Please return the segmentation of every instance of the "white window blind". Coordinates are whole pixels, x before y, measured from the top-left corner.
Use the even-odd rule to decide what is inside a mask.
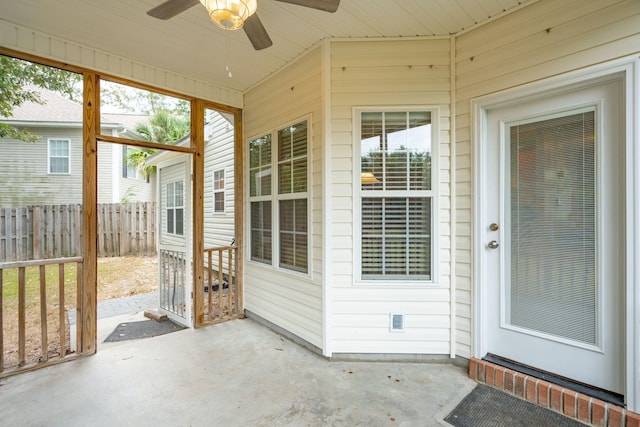
[[[214,212],[219,213],[225,212],[225,172],[223,168],[222,170],[214,171],[213,178],[213,194],[214,198],[213,202],[214,208]]]
[[[510,208],[511,250],[509,318],[512,325],[591,344],[596,344],[597,319],[596,244],[596,162],[594,137],[595,111],[587,111],[510,127]]]
[[[361,278],[367,280],[429,280],[432,274],[432,206],[433,202],[431,168],[431,113],[427,111],[392,111],[388,112],[360,112],[360,142],[361,159],[360,163],[361,233]]]
[[[309,248],[308,241],[308,120],[304,120],[250,141],[249,146],[250,162],[249,166],[251,225],[251,259],[285,269],[306,273],[308,269]],[[274,183],[272,179],[274,169],[277,173],[277,178]],[[277,260],[273,260],[273,253],[277,253]],[[277,241],[272,240],[275,234]],[[275,148],[271,142],[275,140]]]
[[[166,209],[167,219],[167,233],[171,234],[180,235],[184,235],[184,185],[183,181],[175,181],[177,182],[168,183],[166,187],[166,201],[167,205]]]
[[[251,219],[251,259],[259,262],[272,264],[272,204],[271,200],[272,174],[272,134],[268,134],[250,141],[249,146],[250,203]]]
[[[271,201],[261,201],[257,202],[251,202],[251,259],[255,261],[271,264],[272,260],[272,208]]]
[[[272,168],[271,161],[272,139],[271,134],[269,134],[251,141],[249,145],[250,169],[250,197],[263,196],[271,195],[271,190]]]

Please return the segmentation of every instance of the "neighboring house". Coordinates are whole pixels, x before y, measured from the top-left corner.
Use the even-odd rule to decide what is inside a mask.
[[[632,411],[640,411],[640,88],[640,3],[636,0],[563,1],[538,0],[455,34],[443,37],[326,39],[274,73],[240,91],[244,145],[244,180],[244,219],[244,308],[250,317],[263,320],[325,356],[411,361],[456,358],[463,363],[495,355],[606,391]],[[180,86],[187,93],[223,103],[228,92],[202,89],[204,82],[158,70],[157,64],[143,64],[100,46],[86,46],[79,37],[73,47],[52,53],[48,46],[63,46],[66,39],[33,31],[38,21],[22,25],[1,21],[7,35],[3,41],[9,48],[169,88]],[[170,180],[184,183],[184,200],[189,200],[190,163]],[[165,216],[178,219],[180,205],[175,198]],[[176,235],[179,225],[164,224]],[[211,168],[204,178],[212,181]]]
[[[82,105],[51,91],[38,88],[43,104],[26,102],[15,108],[11,117],[0,120],[11,125],[25,129],[41,137],[37,142],[25,142],[4,138],[0,142],[2,146],[0,160],[0,207],[17,207],[49,204],[82,204]],[[136,169],[126,164],[126,151],[133,149],[126,146],[100,142],[98,146],[98,203],[152,201],[154,196],[152,181],[144,176]],[[148,116],[124,114],[103,114],[101,126],[103,133],[135,139],[141,139],[133,130],[137,122],[146,120]]]

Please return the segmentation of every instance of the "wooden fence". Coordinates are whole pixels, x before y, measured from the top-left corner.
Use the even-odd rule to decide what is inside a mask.
[[[81,256],[82,228],[82,205],[43,205],[15,208],[0,208],[0,261],[18,261]],[[155,255],[155,202],[122,204],[99,204],[97,212],[98,228],[98,257],[134,255]]]

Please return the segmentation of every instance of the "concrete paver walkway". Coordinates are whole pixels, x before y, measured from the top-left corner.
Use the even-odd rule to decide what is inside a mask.
[[[13,426],[263,426],[431,426],[448,425],[442,420],[476,384],[468,377],[465,369],[449,364],[327,361],[275,333],[250,319],[227,322],[199,329],[189,329],[148,339],[136,340],[99,350],[97,355],[0,380],[0,425]]]
[[[99,301],[97,305],[97,318],[102,319],[131,314],[147,310],[158,309],[158,292],[152,292],[150,293],[140,294],[131,296],[107,300]],[[70,324],[75,324],[76,320],[76,310],[72,308],[69,312],[69,318]]]

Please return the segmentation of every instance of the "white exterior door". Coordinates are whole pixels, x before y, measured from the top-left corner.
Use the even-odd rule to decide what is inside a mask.
[[[191,222],[191,186],[190,169],[187,156],[180,156],[177,160],[158,167],[159,197],[159,220],[160,226],[158,251],[159,285],[159,311],[174,321],[188,327],[193,326],[192,301]]]
[[[624,129],[623,78],[609,78],[543,96],[533,96],[486,109],[486,130],[482,156],[486,159],[482,172],[481,215],[478,250],[483,251],[482,304],[484,352],[620,394],[625,393],[624,266]]]

